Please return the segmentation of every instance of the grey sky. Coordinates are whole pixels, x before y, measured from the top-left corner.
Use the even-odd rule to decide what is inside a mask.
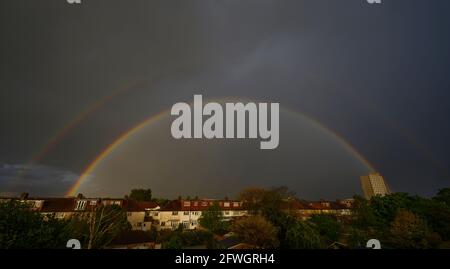
[[[325,0],[183,1],[107,0],[85,1],[80,5],[69,5],[63,0],[5,0],[0,3],[0,84],[0,164],[25,165],[55,133],[92,104],[131,83],[138,82],[132,89],[105,103],[72,129],[38,164],[77,174],[121,134],[146,118],[182,100],[191,100],[193,93],[201,93],[207,98],[222,96],[242,96],[275,102],[308,115],[342,136],[373,164],[386,178],[394,190],[430,195],[448,184],[450,158],[448,154],[450,130],[448,123],[450,108],[449,18],[450,3],[437,0],[384,0],[382,5],[369,5],[364,0],[330,1]],[[288,126],[281,130],[280,142],[296,131]],[[347,191],[337,190],[335,196],[347,195]],[[4,185],[0,185],[0,191],[11,191]]]

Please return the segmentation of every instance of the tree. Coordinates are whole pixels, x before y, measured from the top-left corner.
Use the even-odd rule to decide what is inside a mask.
[[[132,189],[129,197],[134,200],[139,201],[152,201],[152,193],[151,189]]]
[[[81,213],[73,217],[72,224],[78,232],[80,238],[82,238],[84,243],[88,249],[100,249],[110,244],[110,242],[122,232],[131,228],[127,218],[126,211],[119,207],[114,205],[105,206],[101,205],[88,212]]]
[[[353,228],[350,228],[348,240],[348,244],[350,248],[357,249],[366,248],[367,241],[370,239],[365,230],[352,227]]]
[[[313,223],[315,228],[324,239],[329,242],[334,242],[339,241],[341,234],[342,227],[341,226],[333,216],[325,215],[313,215],[309,220],[309,222]]]
[[[159,205],[161,207],[163,207],[170,203],[171,200],[163,198],[152,198],[152,202],[153,201]]]
[[[431,228],[441,236],[444,241],[450,241],[450,207],[443,203],[435,200],[429,200],[424,206],[424,213],[420,215],[426,220],[427,224]]]
[[[319,233],[307,222],[298,220],[293,217],[288,216],[285,226],[286,231],[283,239],[282,237],[283,248],[294,249],[317,249],[324,248],[324,245]]]
[[[270,188],[272,189],[252,188],[246,189],[241,192],[239,196],[247,210],[249,210],[252,214],[262,216],[277,228],[277,234],[279,243],[281,248],[323,248],[323,243],[320,234],[308,223],[298,220],[297,217],[287,212],[283,206],[294,194],[285,187]]]
[[[433,198],[433,200],[444,203],[445,204],[448,206],[450,206],[450,188],[444,188],[439,190],[437,195]]]
[[[237,235],[239,239],[246,243],[256,247],[265,249],[270,248],[276,248],[279,244],[277,237],[277,231],[275,227],[262,216],[251,216],[236,220],[231,226],[231,230]]]
[[[395,218],[390,227],[391,239],[390,241],[395,248],[407,249],[418,248],[425,248],[429,247],[427,240],[431,235],[430,231],[424,221],[411,212],[407,210],[399,210]]]
[[[173,231],[169,231],[164,235],[162,247],[165,249],[181,249],[186,247],[199,246],[199,245],[210,246],[214,243],[214,236],[211,232],[202,230],[177,230]]]
[[[289,191],[287,187],[282,186],[280,187],[275,187],[270,189],[258,188],[248,188],[243,190],[239,195],[239,199],[243,201],[245,207],[252,215],[260,214],[268,218],[272,215],[282,210],[283,201],[293,196],[293,192]]]
[[[298,217],[290,212],[280,210],[275,212],[267,219],[277,228],[278,234],[278,239],[280,243],[280,248],[285,249],[315,249],[324,247],[321,237],[317,230],[313,228],[311,224],[307,222],[299,220]]]
[[[181,237],[178,233],[177,233],[172,236],[171,236],[169,240],[163,244],[163,248],[166,249],[182,249],[184,246],[183,241]]]
[[[418,208],[419,200],[414,197],[412,197],[405,193],[394,193],[389,195],[372,197],[370,201],[357,196],[355,196],[355,201],[353,207],[353,220],[352,224],[353,228],[360,230],[364,230],[366,235],[370,237],[385,241],[390,239],[390,235],[389,228],[397,213],[401,209],[407,209]]]
[[[239,197],[239,199],[244,202],[243,203],[244,207],[251,213],[254,214],[258,214],[263,204],[264,195],[266,194],[266,190],[262,188],[247,188],[240,192]]]
[[[203,211],[201,216],[199,220],[200,226],[214,233],[222,232],[225,228],[225,225],[223,216],[222,211],[218,203],[215,203],[209,207],[204,211]]]
[[[40,213],[33,211],[24,203],[13,201],[0,203],[0,248],[9,249],[56,248],[65,248],[68,239],[73,238],[70,230],[67,225],[67,221],[55,219],[53,215],[43,217]]]

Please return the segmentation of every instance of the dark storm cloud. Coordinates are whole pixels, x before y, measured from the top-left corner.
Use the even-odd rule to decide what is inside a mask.
[[[0,167],[0,196],[16,196],[21,193],[28,192],[32,195],[51,196],[59,196],[67,190],[74,182],[78,177],[78,175],[72,172],[41,165],[34,165],[2,164]]]
[[[225,96],[245,96],[280,102],[285,106],[304,112],[343,136],[366,156],[387,179],[394,189],[430,195],[448,183],[450,158],[446,152],[449,147],[450,127],[446,123],[450,114],[449,79],[447,72],[450,68],[448,25],[450,5],[447,1],[405,0],[386,1],[381,5],[369,5],[364,0],[336,1],[317,0],[291,1],[145,1],[105,0],[85,1],[80,5],[69,5],[63,0],[9,0],[0,2],[0,88],[0,163],[27,163],[54,134],[94,102],[133,82],[139,82],[133,89],[106,103],[81,122],[42,160],[43,164],[79,172],[104,148],[123,132],[147,117],[181,100],[190,100],[193,93],[203,93],[206,97]]]

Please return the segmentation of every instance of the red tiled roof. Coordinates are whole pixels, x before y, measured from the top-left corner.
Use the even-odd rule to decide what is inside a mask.
[[[295,199],[295,200],[286,201],[282,204],[283,209],[290,210],[333,210],[348,209],[347,205],[336,202],[330,201],[307,201],[299,200]]]
[[[154,202],[142,201],[137,201],[129,199],[128,200],[124,200],[124,207],[127,211],[132,212],[137,212],[144,211],[147,209],[154,209],[158,207],[158,204]]]
[[[44,212],[70,212],[74,211],[75,205],[75,199],[73,198],[48,198],[44,199],[41,200],[44,200],[44,204],[41,210],[39,211]]]
[[[233,200],[221,200],[204,199],[200,200],[175,200],[170,202],[160,210],[165,211],[201,211],[207,209],[215,203],[218,203],[219,207],[223,210],[243,210],[242,202]],[[228,206],[224,206],[228,204]]]
[[[311,209],[307,202],[295,199],[295,200],[288,201],[284,202],[282,206],[284,209],[291,210],[300,210]]]
[[[200,199],[196,200],[172,200],[159,210],[166,211],[200,211],[205,210],[215,203],[218,203],[222,210],[240,210],[244,209],[242,202],[234,200],[222,200]],[[117,204],[122,207],[127,211],[132,212],[140,212],[145,210],[158,208],[158,204],[154,202],[138,201],[127,199],[118,198],[118,199],[107,198],[103,199],[97,198],[80,198],[86,201],[84,212],[90,210],[94,207],[101,204]],[[307,201],[296,199],[283,201],[282,208],[289,210],[333,210],[348,209],[349,207],[345,204],[341,202],[323,201]],[[45,212],[76,212],[75,208],[77,203],[80,199],[72,197],[70,198],[29,198],[26,200],[43,200],[44,202],[40,211]],[[91,203],[91,201],[96,201],[96,203]],[[20,198],[11,198],[15,200]],[[224,206],[228,203],[228,206]]]
[[[160,209],[163,211],[181,211],[181,201],[179,200],[176,200],[168,202],[165,206]]]
[[[335,202],[325,201],[320,201],[318,202],[310,202],[309,205],[312,209],[321,210],[333,210],[348,209],[347,206],[339,204]]]

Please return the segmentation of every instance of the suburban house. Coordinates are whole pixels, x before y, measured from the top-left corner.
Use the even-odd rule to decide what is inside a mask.
[[[215,203],[218,203],[226,222],[237,217],[245,216],[248,212],[242,207],[242,202],[233,200],[220,200],[204,199],[188,200],[178,199],[170,202],[165,206],[158,210],[151,211],[148,212],[153,219],[154,223],[158,230],[165,229],[177,229],[181,224],[184,229],[195,229],[199,227],[199,220],[203,211],[207,209]]]
[[[100,205],[115,205],[119,207],[124,208],[127,213],[127,218],[133,230],[138,231],[148,231],[154,226],[157,230],[176,229],[181,226],[185,229],[195,229],[199,228],[199,220],[205,210],[216,203],[220,208],[225,221],[229,221],[235,218],[246,216],[248,213],[242,201],[225,199],[221,200],[207,199],[180,199],[171,201],[164,206],[160,206],[154,202],[150,202],[136,201],[127,197],[123,198],[87,198],[80,194],[76,197],[58,198],[30,198],[26,193],[17,198],[0,197],[0,202],[8,201],[13,199],[20,201],[29,205],[31,210],[40,212],[42,214],[47,215],[51,214],[60,219],[65,219],[69,218],[75,214],[85,214],[93,211]],[[339,217],[343,217],[351,215],[352,199],[332,201],[307,201],[296,199],[288,199],[283,204],[284,209],[298,215],[299,218],[306,219],[316,214],[330,214]]]
[[[291,199],[286,201],[283,205],[284,209],[293,213],[297,215],[302,219],[307,219],[314,215],[321,214],[327,214],[332,215],[338,217],[343,217],[351,215],[351,210],[353,203],[353,199],[340,200],[334,201],[327,201],[323,200],[319,201],[307,201],[296,199]]]
[[[16,200],[28,204],[31,210],[39,212],[44,215],[52,215],[59,219],[67,219],[71,217],[75,214],[83,214],[92,212],[100,205],[115,205],[125,209],[127,213],[127,217],[128,221],[131,225],[133,230],[150,230],[152,223],[147,211],[158,210],[159,206],[153,202],[141,202],[126,198],[119,198],[115,199],[107,198],[87,198],[80,194],[76,197],[58,198],[38,198],[28,197],[28,194],[24,193],[18,198],[0,197],[0,202],[3,202],[11,200]]]

